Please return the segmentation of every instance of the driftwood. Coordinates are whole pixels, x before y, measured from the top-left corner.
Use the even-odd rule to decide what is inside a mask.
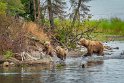
[[[17,59],[12,57],[6,60],[7,62],[12,63],[16,66],[23,66],[21,65],[33,66],[42,65],[40,66],[45,65],[50,66],[51,64],[52,62],[53,64],[53,59],[50,57],[46,57],[42,59],[37,58],[33,57],[28,53],[27,52],[23,52],[21,53],[22,61],[18,60]],[[47,56],[49,55],[44,55]],[[10,64],[10,66],[11,66],[11,65]]]
[[[20,61],[15,58],[12,57],[6,60],[10,63],[13,63],[17,66],[21,65],[21,61]]]
[[[22,61],[27,60],[38,60],[38,58],[33,57],[27,52],[22,52],[21,55]]]

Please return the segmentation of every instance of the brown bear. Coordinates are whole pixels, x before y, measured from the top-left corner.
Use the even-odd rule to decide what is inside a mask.
[[[67,51],[61,47],[59,46],[57,46],[55,50],[56,50],[56,53],[57,57],[61,59],[61,60],[65,60],[66,59]]]
[[[44,47],[43,51],[47,53],[46,54],[51,56],[52,58],[53,56],[53,54],[54,50],[51,44],[49,44],[51,43],[47,41],[44,43]]]
[[[78,43],[78,44],[83,46],[86,47],[88,52],[86,52],[88,53],[83,56],[90,56],[94,53],[96,53],[98,55],[103,55],[101,56],[105,55],[103,53],[104,47],[102,43],[98,41],[94,41],[88,40],[84,38],[80,39],[80,41]]]

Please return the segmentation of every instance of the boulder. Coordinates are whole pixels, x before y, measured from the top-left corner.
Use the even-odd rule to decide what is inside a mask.
[[[7,61],[6,60],[3,64],[3,67],[9,67],[10,65],[11,64]]]

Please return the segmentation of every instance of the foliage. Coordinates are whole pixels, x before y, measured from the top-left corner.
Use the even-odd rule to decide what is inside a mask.
[[[9,0],[8,2],[8,6],[9,10],[13,13],[10,14],[14,15],[22,13],[24,13],[23,6],[24,5],[22,5],[20,0]]]
[[[71,27],[71,20],[65,20],[55,19],[55,23],[56,27],[54,36],[55,36],[57,40],[58,40],[62,43],[68,48],[75,48],[76,47],[76,43],[81,37],[85,37],[89,38],[92,32],[94,32],[94,31],[97,27],[98,23],[97,22],[93,24],[89,24],[89,21],[88,20],[82,21],[84,22],[75,21],[75,23],[74,27]]]
[[[2,2],[0,0],[0,15],[5,15],[6,14],[7,4],[8,3]]]
[[[34,20],[33,13],[33,4],[32,0],[21,0],[21,4],[22,3],[24,7],[25,13],[20,16],[23,16],[25,19],[30,20]]]
[[[1,0],[1,3],[5,3],[6,5],[6,9],[5,7],[6,13],[7,15],[11,15],[15,16],[15,15],[24,13],[23,6],[20,0]]]
[[[41,5],[40,0],[21,0],[21,1],[24,6],[25,13],[20,16],[22,16],[26,19],[28,20],[40,22],[42,20],[42,16],[41,18],[42,14],[41,11],[42,13],[41,7],[42,9]]]
[[[11,51],[7,51],[4,53],[4,57],[7,59],[11,58],[13,56],[13,52]]]
[[[55,35],[54,35],[56,38],[58,40],[66,46],[66,47],[71,48],[75,48],[76,46],[76,41],[77,41],[82,37],[88,38],[91,39],[101,40],[105,40],[106,39],[102,36],[111,35],[124,35],[124,21],[123,21],[118,18],[110,18],[112,19],[107,19],[91,20],[86,20],[82,22],[76,21],[74,27],[71,27],[71,21],[69,20],[65,20],[55,19],[55,23],[56,27],[55,31]]]

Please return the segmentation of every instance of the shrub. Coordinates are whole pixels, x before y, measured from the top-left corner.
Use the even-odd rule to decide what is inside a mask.
[[[6,51],[4,55],[5,58],[8,59],[12,57],[13,56],[13,52],[11,51]]]
[[[10,50],[14,53],[19,53],[23,51],[23,49],[25,49],[26,40],[25,35],[26,34],[23,28],[23,23],[20,22],[13,17],[8,16],[4,16],[0,15],[0,55],[5,55],[3,54],[7,52],[8,54],[8,50]]]

